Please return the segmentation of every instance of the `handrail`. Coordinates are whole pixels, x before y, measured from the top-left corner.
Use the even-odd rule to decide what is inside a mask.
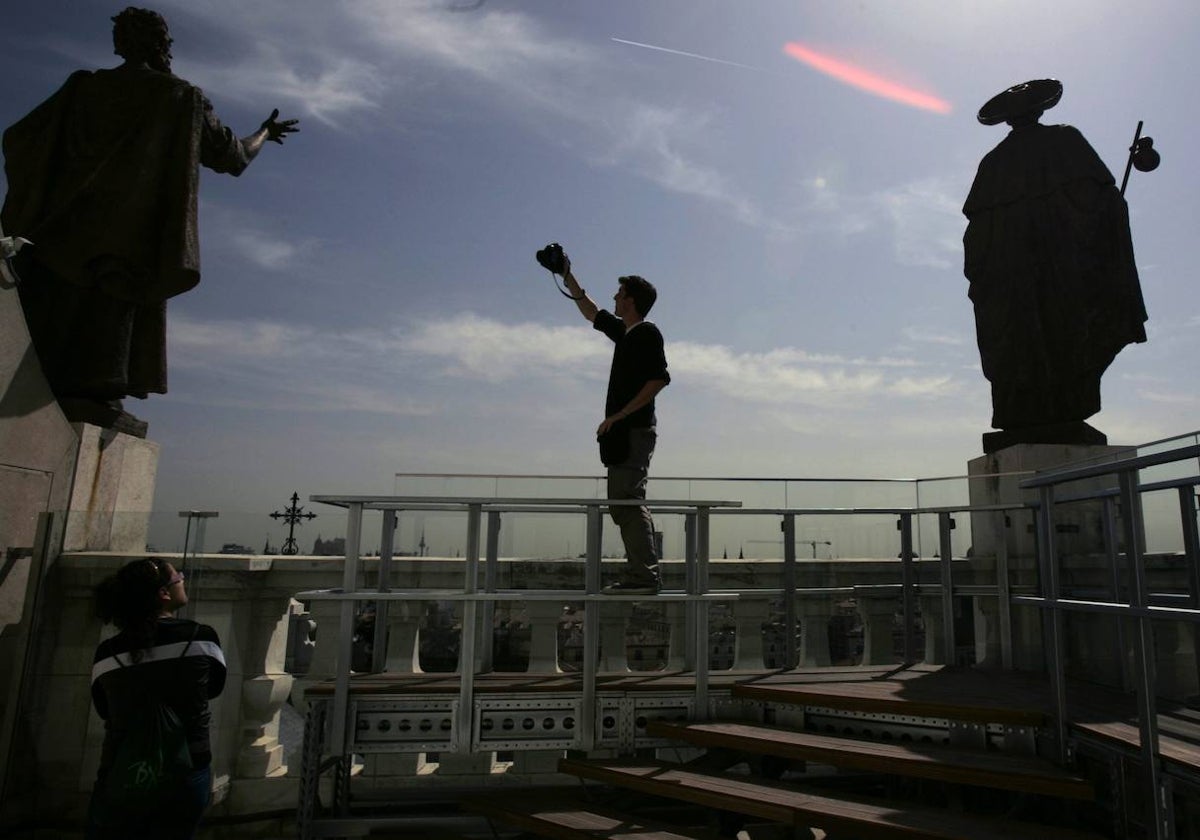
[[[1153,619],[1167,619],[1200,622],[1200,545],[1195,510],[1190,496],[1200,477],[1194,476],[1140,485],[1139,470],[1200,458],[1200,444],[1156,453],[1081,466],[1070,466],[1047,471],[1020,484],[1021,489],[1038,490],[1037,531],[1042,584],[1042,596],[1013,596],[1014,604],[1030,604],[1046,610],[1048,665],[1054,697],[1060,759],[1066,759],[1067,710],[1065,692],[1064,614],[1070,612],[1104,613],[1132,619],[1137,637],[1133,646],[1136,672],[1134,687],[1137,697],[1142,763],[1148,782],[1156,838],[1171,836],[1169,804],[1162,795],[1159,734],[1158,730]],[[1051,525],[1058,485],[1110,475],[1118,477],[1118,491],[1104,490],[1091,494],[1104,502],[1105,530],[1113,577],[1112,601],[1059,598],[1059,558],[1055,549],[1055,530]],[[1190,597],[1193,607],[1171,607],[1152,604],[1141,542],[1144,531],[1142,503],[1145,492],[1170,489],[1177,490],[1186,547],[1190,562]],[[1117,556],[1114,505],[1121,503],[1125,559],[1133,582],[1127,601],[1122,600]],[[1119,655],[1124,656],[1122,636]]]
[[[1200,444],[1173,450],[1085,466],[1068,466],[1039,473],[1035,478],[1024,481],[1020,485],[1022,489],[1033,489],[1134,470],[1200,457]]]

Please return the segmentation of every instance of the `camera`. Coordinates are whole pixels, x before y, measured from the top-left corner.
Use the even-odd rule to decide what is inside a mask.
[[[552,243],[535,253],[536,260],[544,268],[555,274],[564,275],[568,261],[561,245],[557,243]]]

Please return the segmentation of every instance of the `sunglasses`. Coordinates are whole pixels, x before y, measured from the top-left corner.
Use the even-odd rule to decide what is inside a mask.
[[[161,588],[166,589],[178,583],[184,582],[185,578],[184,574],[180,572],[176,572]]]

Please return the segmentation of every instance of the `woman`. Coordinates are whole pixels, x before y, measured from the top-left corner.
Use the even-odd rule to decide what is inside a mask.
[[[120,632],[99,644],[94,657],[91,688],[93,702],[106,730],[99,770],[89,813],[87,839],[133,838],[191,840],[211,796],[210,700],[221,693],[227,672],[216,632],[207,625],[173,617],[173,613],[188,602],[183,575],[165,560],[149,558],[131,561],[95,589],[98,614],[105,623],[114,623]]]

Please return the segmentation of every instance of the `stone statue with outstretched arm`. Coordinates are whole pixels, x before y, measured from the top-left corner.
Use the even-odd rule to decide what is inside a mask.
[[[280,143],[297,129],[296,120],[279,120],[275,109],[256,131],[241,139],[219,121],[202,90],[171,73],[171,38],[165,20],[154,11],[129,7],[114,17],[113,48],[125,61],[116,68],[73,73],[59,90],[3,134],[3,149],[9,189],[0,217],[5,231],[32,241],[14,258],[22,307],[42,370],[67,417],[144,437],[147,425],[123,410],[122,399],[167,392],[166,300],[193,288],[201,279],[197,223],[199,167],[238,176],[269,142]]]

